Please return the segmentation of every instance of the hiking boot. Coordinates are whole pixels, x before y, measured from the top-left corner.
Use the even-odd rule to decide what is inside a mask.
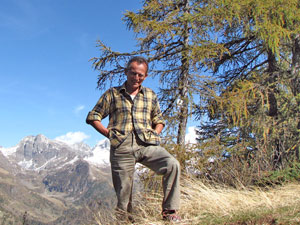
[[[181,217],[177,215],[175,210],[172,210],[164,209],[162,213],[163,219],[164,220],[172,222],[179,222],[181,221]]]
[[[132,213],[124,211],[124,210],[117,208],[115,210],[115,216],[116,222],[118,225],[121,224],[131,224],[135,223],[135,220]]]

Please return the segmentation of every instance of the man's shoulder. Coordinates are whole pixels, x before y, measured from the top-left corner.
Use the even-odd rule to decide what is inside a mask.
[[[150,88],[149,87],[145,87],[143,86],[142,88],[145,93],[149,93],[155,95],[157,94]]]
[[[143,93],[144,97],[146,97],[148,99],[156,100],[157,98],[157,96],[155,92],[150,88],[146,87],[142,87],[143,89]]]
[[[122,84],[121,86],[117,86],[111,87],[105,91],[105,94],[112,94],[117,92],[121,92],[120,91],[122,88]]]

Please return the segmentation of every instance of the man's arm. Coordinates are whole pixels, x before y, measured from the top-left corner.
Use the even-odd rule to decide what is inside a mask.
[[[89,124],[93,126],[97,131],[103,135],[108,138],[109,130],[100,122],[102,121],[95,120],[94,121],[90,121]]]
[[[154,130],[158,133],[156,134],[160,134],[164,127],[164,124],[156,124],[156,127],[155,125]]]
[[[153,91],[153,99],[152,101],[154,102],[151,110],[151,114],[152,126],[155,131],[159,134],[160,134],[163,129],[165,125],[165,122],[162,115],[159,104],[156,94]]]

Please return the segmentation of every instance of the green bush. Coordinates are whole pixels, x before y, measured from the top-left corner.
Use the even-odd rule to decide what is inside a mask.
[[[270,171],[268,176],[267,176],[263,178],[263,182],[266,184],[282,184],[287,182],[291,182],[300,181],[300,162],[293,162],[283,169],[279,169],[274,171]]]

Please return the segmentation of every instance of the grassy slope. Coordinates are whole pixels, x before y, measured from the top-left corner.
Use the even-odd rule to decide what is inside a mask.
[[[264,190],[254,187],[250,189],[241,187],[239,190],[231,188],[218,186],[209,186],[204,184],[199,180],[189,178],[185,178],[182,182],[182,190],[180,214],[183,220],[181,224],[234,224],[300,224],[300,184],[287,184],[283,186],[273,188],[268,190]],[[139,201],[140,205],[137,208],[138,215],[135,215],[136,224],[153,224],[157,225],[162,224],[170,224],[162,222],[160,214],[161,195],[156,193],[151,195],[141,196],[147,198],[145,202]],[[109,217],[103,218],[106,213],[102,213],[96,216],[98,219],[98,224],[113,224]]]
[[[214,187],[205,185],[199,181],[187,180],[183,188],[185,195],[183,195],[182,206],[181,212],[184,219],[190,224],[296,224],[300,224],[300,184],[288,184],[284,186],[268,190],[263,190],[258,188],[246,189],[248,188],[233,189],[226,187]],[[197,199],[197,201],[193,201],[193,199]]]

